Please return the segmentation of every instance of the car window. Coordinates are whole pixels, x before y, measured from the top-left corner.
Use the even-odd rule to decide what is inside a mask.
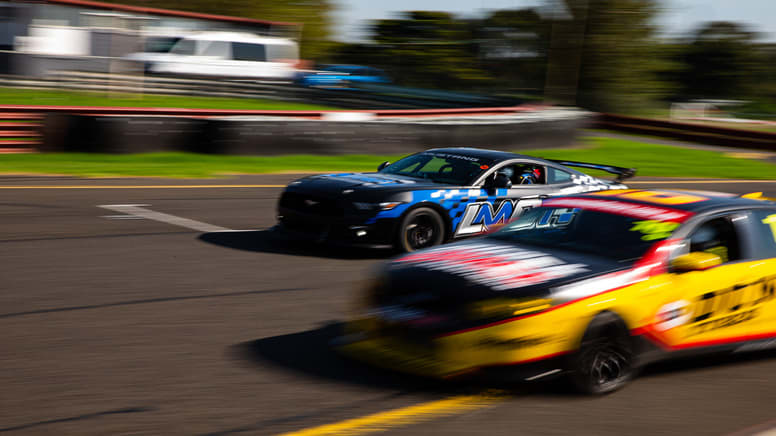
[[[673,222],[662,222],[636,217],[579,208],[539,207],[527,211],[517,219],[506,225],[500,230],[490,235],[491,237],[527,245],[532,245],[598,256],[626,264],[633,263],[644,255],[655,243],[668,238],[680,224]]]
[[[173,46],[182,39],[179,37],[150,37],[145,40],[145,46],[144,51],[151,53],[166,53],[170,51]]]
[[[427,152],[413,155],[402,159],[384,168],[380,173],[401,175],[416,178],[429,180],[438,183],[467,186],[489,168],[492,162],[473,157],[446,153]]]
[[[232,45],[232,57],[234,60],[251,61],[258,61],[262,62],[266,60],[265,46],[261,44],[241,43],[235,41]]]
[[[718,255],[724,262],[736,261],[742,259],[741,250],[740,237],[731,219],[731,215],[722,217],[711,219],[701,224],[694,229],[689,236],[690,252],[705,252]]]
[[[296,45],[284,44],[267,44],[266,47],[267,54],[266,55],[267,59],[271,61],[292,61],[298,59],[298,51]]]
[[[196,41],[184,39],[175,44],[174,47],[169,51],[174,54],[185,55],[192,55],[195,53],[196,45]]]
[[[548,179],[547,183],[551,184],[564,183],[570,182],[572,178],[571,173],[552,167],[548,167],[547,174],[547,179]]]
[[[228,57],[229,43],[225,41],[209,41],[206,46],[201,55],[207,56],[218,57],[224,58]]]
[[[545,170],[543,166],[539,165],[524,163],[517,163],[515,164],[507,165],[499,169],[497,172],[506,174],[512,182],[512,186],[519,185],[545,184]]]
[[[755,245],[754,250],[757,257],[766,258],[776,257],[776,209],[766,209],[762,210],[754,210],[752,213],[754,232],[755,230],[754,241]]]

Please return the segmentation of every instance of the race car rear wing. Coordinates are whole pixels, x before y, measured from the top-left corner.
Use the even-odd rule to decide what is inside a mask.
[[[636,173],[636,169],[632,168],[628,168],[606,165],[564,160],[550,160],[553,162],[566,166],[592,169],[605,171],[617,175],[615,181],[620,182],[633,177]]]

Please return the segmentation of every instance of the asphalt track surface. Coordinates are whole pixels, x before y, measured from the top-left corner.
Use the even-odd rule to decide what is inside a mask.
[[[559,434],[626,435],[692,434],[696,435],[755,434],[773,426],[776,400],[776,354],[695,360],[653,367],[624,390],[600,399],[572,396],[557,384],[502,385],[478,382],[447,385],[385,372],[340,359],[327,345],[346,315],[351,297],[370,270],[390,254],[292,243],[266,230],[274,224],[274,207],[281,188],[245,186],[286,184],[293,175],[240,177],[221,181],[132,179],[84,180],[66,178],[0,177],[0,434],[220,434],[272,434],[305,430],[307,434],[362,434],[381,430],[388,434],[510,435]],[[722,182],[676,183],[642,180],[632,187],[667,187],[776,194],[775,182],[726,183]],[[141,218],[125,206],[99,207],[101,205],[136,205],[151,214]],[[237,230],[205,232],[191,228],[192,219],[211,228]],[[242,187],[170,187],[165,185],[238,185]]]

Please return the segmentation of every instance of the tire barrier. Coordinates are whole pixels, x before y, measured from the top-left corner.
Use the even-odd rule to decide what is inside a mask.
[[[315,118],[309,113],[274,115],[229,116],[133,115],[102,115],[85,113],[49,112],[45,119],[41,151],[128,153],[159,151],[183,151],[207,153],[258,155],[307,154],[404,154],[435,147],[451,147],[462,146],[509,150],[561,147],[573,144],[580,129],[588,123],[589,114],[580,110],[551,108],[543,110],[499,113],[499,109],[449,112],[431,111],[384,111],[353,113],[351,118],[344,112],[318,113]]]

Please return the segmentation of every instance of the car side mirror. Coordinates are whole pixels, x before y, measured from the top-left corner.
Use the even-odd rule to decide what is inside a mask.
[[[378,166],[377,170],[378,172],[383,170],[385,168],[390,165],[390,162],[386,161],[385,161]]]
[[[691,253],[680,256],[672,260],[670,264],[672,271],[679,272],[699,271],[711,268],[722,264],[722,259],[716,254],[705,252],[691,252]]]

